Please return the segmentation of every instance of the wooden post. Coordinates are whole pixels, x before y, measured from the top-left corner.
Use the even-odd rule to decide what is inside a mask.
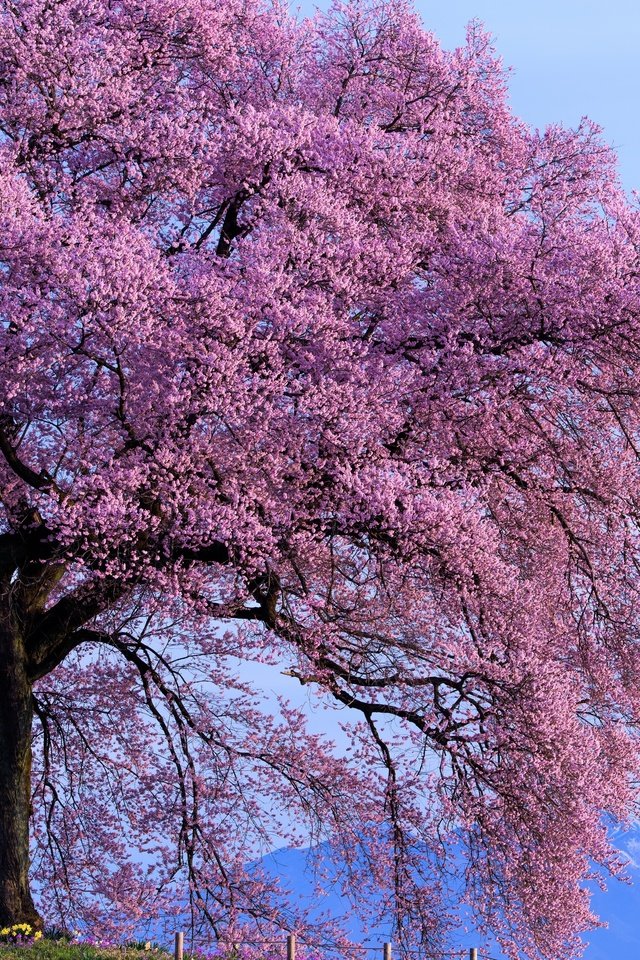
[[[290,933],[287,938],[287,960],[296,960],[296,937],[294,933]]]
[[[469,953],[470,960],[478,960],[478,952],[477,948],[471,946],[470,951],[470,955]]]
[[[392,960],[392,946],[391,942],[385,942],[383,945],[383,960]]]
[[[184,932],[176,932],[175,937],[175,941],[174,960],[183,960],[184,938]]]

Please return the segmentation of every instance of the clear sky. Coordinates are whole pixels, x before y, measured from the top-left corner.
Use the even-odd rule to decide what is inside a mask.
[[[622,182],[628,191],[640,188],[640,0],[461,0],[415,0],[426,27],[434,32],[446,49],[463,43],[465,26],[473,18],[481,20],[495,39],[496,48],[511,71],[510,90],[514,112],[534,127],[544,128],[549,122],[575,126],[584,115],[602,126],[604,137],[618,152]],[[640,956],[640,826],[628,833],[620,835],[620,845],[639,863],[631,872],[634,883],[629,886],[614,881],[607,893],[596,892],[593,907],[610,926],[593,934],[584,960],[631,960]],[[315,3],[305,0],[299,4],[303,15],[328,6],[328,0]],[[316,713],[314,727],[323,721]]]

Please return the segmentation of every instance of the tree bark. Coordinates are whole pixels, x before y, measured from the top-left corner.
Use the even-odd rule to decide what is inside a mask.
[[[31,803],[31,741],[33,714],[32,685],[28,675],[25,645],[19,630],[9,619],[0,615],[0,927],[26,921],[36,928],[42,928],[42,921],[35,908],[29,887],[29,826]]]

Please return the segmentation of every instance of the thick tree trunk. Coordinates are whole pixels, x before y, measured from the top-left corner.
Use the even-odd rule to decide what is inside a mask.
[[[31,774],[31,732],[33,716],[32,685],[28,677],[24,644],[16,629],[0,617],[0,926],[26,921],[39,928],[43,924],[35,909],[29,886],[29,833]]]

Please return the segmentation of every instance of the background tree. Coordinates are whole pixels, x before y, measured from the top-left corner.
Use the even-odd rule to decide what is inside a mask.
[[[592,923],[585,878],[620,869],[606,826],[633,815],[637,802],[640,667],[638,583],[638,217],[617,186],[613,160],[591,126],[533,133],[509,113],[500,63],[475,25],[464,48],[444,53],[403,1],[336,3],[328,14],[298,23],[277,2],[204,0],[3,0],[0,21],[0,338],[0,471],[2,483],[0,558],[0,921],[38,920],[29,889],[29,817],[41,908],[51,920],[124,928],[164,909],[183,888],[216,937],[247,921],[266,931],[293,922],[276,886],[244,864],[301,818],[301,837],[331,835],[346,858],[358,905],[383,884],[395,900],[398,940],[428,949],[443,945],[464,897],[511,954],[560,959],[578,950],[576,936]],[[269,660],[356,715],[353,758],[335,758],[286,704],[277,719],[233,673],[233,665]]]

